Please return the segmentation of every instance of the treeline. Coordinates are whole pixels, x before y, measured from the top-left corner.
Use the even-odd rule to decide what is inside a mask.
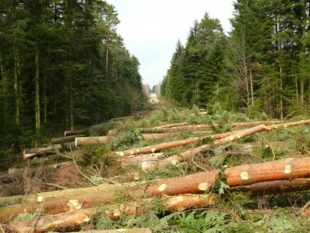
[[[93,124],[117,116],[126,115],[140,107],[144,102],[138,59],[130,54],[124,46],[121,36],[117,34],[116,27],[119,22],[116,11],[113,6],[104,1],[98,0],[0,0],[0,7],[0,126],[0,148],[15,147],[20,147],[30,143],[44,134],[67,129],[72,129],[76,126]]]
[[[249,113],[264,112],[270,117],[283,118],[288,115],[309,113],[310,93],[310,59],[309,55],[310,41],[309,26],[310,0],[237,0],[234,4],[234,16],[231,20],[232,30],[229,36],[225,35],[219,20],[210,18],[207,13],[200,22],[196,21],[190,31],[186,44],[177,43],[176,50],[172,58],[170,67],[162,83],[161,94],[172,101],[177,102],[185,106],[195,105],[204,107],[208,107],[215,103],[220,103],[223,108],[234,111],[245,110]]]

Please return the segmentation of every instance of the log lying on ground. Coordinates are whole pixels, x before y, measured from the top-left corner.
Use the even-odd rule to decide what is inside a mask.
[[[143,197],[163,196],[167,195],[170,196],[188,194],[200,194],[208,192],[215,189],[220,176],[220,170],[209,171],[192,174],[184,177],[177,177],[160,180],[150,185],[142,182],[138,183],[132,183],[121,185],[106,185],[83,189],[57,191],[48,193],[49,198],[44,198],[44,194],[33,195],[32,198],[23,198],[23,205],[8,206],[0,208],[0,221],[8,220],[8,216],[15,215],[26,211],[33,212],[37,209],[42,209],[42,213],[58,213],[67,211],[72,208],[72,200],[76,203],[81,203],[73,206],[82,206],[82,208],[89,208],[106,203],[112,203],[117,200],[118,196],[122,194],[122,190],[127,199],[135,199]],[[231,187],[250,185],[256,184],[266,192],[265,186],[257,184],[261,182],[284,181],[296,180],[299,178],[306,178],[310,177],[310,158],[297,158],[295,159],[286,159],[270,162],[238,166],[226,169],[223,173],[226,177],[227,184]],[[278,189],[281,189],[281,185],[287,185],[287,189],[282,187],[283,191],[289,190],[290,191],[302,189],[300,185],[291,185],[280,182],[276,182],[275,185],[278,185]],[[306,183],[304,189],[308,189],[308,183]]]
[[[189,125],[185,126],[176,127],[168,128],[161,128],[157,127],[153,128],[143,128],[139,130],[143,133],[167,133],[189,131],[198,131],[210,129],[213,128],[209,125]]]
[[[166,149],[182,146],[190,144],[196,143],[204,139],[205,138],[196,137],[192,138],[186,139],[181,140],[164,143],[159,144],[141,148],[122,151],[120,151],[116,152],[117,155],[122,156],[131,156],[141,154],[152,153]],[[213,139],[218,137],[223,139],[214,142],[214,145],[218,146],[221,145],[240,139],[240,138],[248,136],[257,132],[266,131],[266,126],[265,125],[261,125],[248,129],[236,132],[232,132],[210,136],[204,137]],[[229,137],[225,137],[225,136],[230,135]]]
[[[194,137],[196,138],[192,138],[175,141],[171,142],[163,143],[151,146],[143,147],[138,149],[134,149],[122,151],[119,151],[115,152],[117,155],[122,156],[130,156],[142,154],[153,153],[166,149],[182,146],[199,142],[202,139],[198,137]]]
[[[186,122],[180,122],[182,123],[177,123],[164,125],[155,127],[153,128],[168,128],[177,127],[187,125],[189,124]]]
[[[77,135],[86,134],[88,131],[88,129],[82,129],[80,130],[74,130],[68,131],[64,131],[64,135],[65,137],[70,136]]]
[[[69,212],[52,215],[43,216],[38,219],[18,222],[19,223],[11,224],[7,227],[7,230],[19,233],[30,232],[34,232],[39,233],[48,231],[49,229],[65,231],[79,230],[84,224],[89,222],[92,216],[98,213],[105,213],[107,217],[114,220],[119,219],[122,214],[127,216],[141,214],[146,210],[152,206],[152,199],[145,199],[138,202],[137,201],[119,205],[106,206],[96,212],[95,210],[89,208],[85,209],[80,209]],[[214,205],[216,195],[181,195],[172,197],[166,196],[162,197],[163,205],[167,207],[168,210],[172,212],[177,211],[181,211],[190,208],[196,208]]]
[[[227,132],[227,133],[211,135],[210,138],[214,140],[214,145],[217,146],[223,145],[231,142],[258,132],[263,132],[272,130],[277,129],[282,127],[286,128],[287,127],[299,126],[301,125],[310,124],[310,120],[302,120],[300,121],[278,124],[267,126],[261,125],[248,129],[244,130],[240,130],[232,132]],[[156,168],[161,168],[166,167],[170,165],[174,165],[180,162],[186,161],[190,161],[196,155],[211,147],[207,145],[202,145],[201,147],[195,148],[191,150],[180,153],[180,155],[175,155],[161,161],[157,161],[141,164],[142,169],[146,171],[147,170],[152,170]]]
[[[175,137],[180,135],[180,132],[177,132],[173,133],[164,133],[146,134],[142,134],[143,138],[147,141],[155,141],[164,139],[169,138]],[[194,131],[190,133],[197,137],[198,137],[212,133],[211,131]]]
[[[164,128],[157,127],[151,128],[142,128],[141,131],[143,133],[163,133],[189,131],[198,131],[202,130],[211,129],[214,127],[219,127],[219,125],[218,124],[210,125],[204,124],[200,124],[202,125],[187,125],[178,127]],[[268,125],[279,123],[282,121],[257,121],[255,122],[238,122],[230,123],[231,127],[244,127],[255,126],[263,124]]]
[[[83,146],[100,145],[104,145],[108,143],[111,139],[111,137],[107,136],[98,136],[96,137],[76,137],[75,140],[75,146]]]
[[[43,155],[56,154],[62,147],[62,145],[58,144],[59,145],[54,145],[52,146],[39,148],[25,149],[23,152],[23,158],[25,159],[38,155]]]
[[[76,137],[81,137],[86,135],[84,134],[78,134],[80,135],[75,135],[62,137],[56,138],[51,139],[51,144],[61,144],[70,142],[74,142]]]
[[[180,155],[175,155],[165,159],[161,161],[157,161],[146,163],[141,164],[141,166],[144,171],[148,171],[153,170],[157,168],[161,168],[176,164],[184,161],[188,161],[192,160],[194,156],[211,147],[210,145],[202,145],[202,146],[180,153]],[[235,132],[231,132],[220,134],[216,134],[212,136],[209,137],[212,138],[221,138],[221,139],[214,141],[214,146],[220,146],[250,135],[254,134],[255,133],[265,131],[267,130],[265,125],[260,125],[252,128],[240,131]]]
[[[231,187],[231,191],[238,192],[251,192],[253,196],[259,195],[278,194],[282,194],[287,192],[300,191],[309,190],[310,188],[310,178],[295,178],[297,179],[286,180],[282,180],[268,181],[260,182],[248,185]]]
[[[266,130],[270,130],[277,129],[283,127],[283,128],[297,126],[303,125],[310,124],[310,119],[306,120],[303,120],[292,122],[277,124],[272,125],[265,127],[268,129]]]
[[[228,168],[225,170],[225,174],[227,177],[227,183],[231,186],[236,186],[247,185],[259,182],[277,180],[287,180],[297,178],[307,177],[310,176],[310,158],[299,158],[297,159],[291,158],[268,162],[261,164],[257,164],[243,165],[235,167]]]
[[[62,145],[60,144],[56,144],[51,146],[39,148],[25,149],[23,152],[23,158],[25,159],[30,158],[36,156],[42,156],[47,155],[56,154],[63,148],[71,148],[69,149],[75,148],[75,144],[73,143],[66,143]]]

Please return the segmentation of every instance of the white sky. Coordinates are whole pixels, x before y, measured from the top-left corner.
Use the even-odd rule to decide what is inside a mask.
[[[189,31],[192,26],[195,19],[200,20],[207,11],[211,18],[218,18],[226,32],[230,30],[230,25],[229,18],[232,18],[233,6],[233,0],[107,0],[107,2],[113,5],[118,12],[118,17],[121,22],[117,28],[118,33],[124,38],[125,45],[128,50],[140,60],[140,73],[143,79],[143,83],[149,84],[151,88],[161,82],[169,67],[171,58],[175,50],[176,45],[178,38],[185,45]]]

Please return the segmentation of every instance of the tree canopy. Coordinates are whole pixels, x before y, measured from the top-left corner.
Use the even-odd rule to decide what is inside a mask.
[[[50,133],[64,129],[72,129],[76,126],[90,125],[117,116],[126,115],[139,108],[143,104],[144,98],[142,92],[141,77],[139,73],[139,60],[125,48],[122,38],[117,32],[116,28],[119,23],[118,15],[114,6],[100,0],[45,0],[41,1],[23,0],[2,0],[0,4],[0,73],[0,130],[1,134],[0,145],[5,148],[13,146],[18,148],[26,145],[44,133]]]

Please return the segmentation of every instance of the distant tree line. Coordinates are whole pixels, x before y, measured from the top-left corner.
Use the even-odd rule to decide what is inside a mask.
[[[170,100],[185,106],[196,105],[202,107],[207,107],[215,103],[219,103],[228,110],[237,111],[241,109],[250,112],[265,112],[268,116],[282,119],[286,116],[294,114],[310,114],[310,58],[309,54],[310,42],[309,26],[310,24],[310,0],[235,0],[234,5],[234,12],[231,20],[232,30],[229,36],[225,35],[218,19],[211,19],[207,13],[200,22],[196,21],[190,30],[186,45],[178,42],[172,58],[170,67],[162,83],[161,94]]]
[[[14,147],[18,148],[27,145],[40,136],[66,129],[72,129],[78,126],[94,124],[113,117],[130,114],[130,112],[139,108],[144,102],[138,59],[130,54],[124,46],[122,39],[115,29],[119,22],[116,11],[113,6],[101,0],[0,0],[0,7],[0,148]]]

